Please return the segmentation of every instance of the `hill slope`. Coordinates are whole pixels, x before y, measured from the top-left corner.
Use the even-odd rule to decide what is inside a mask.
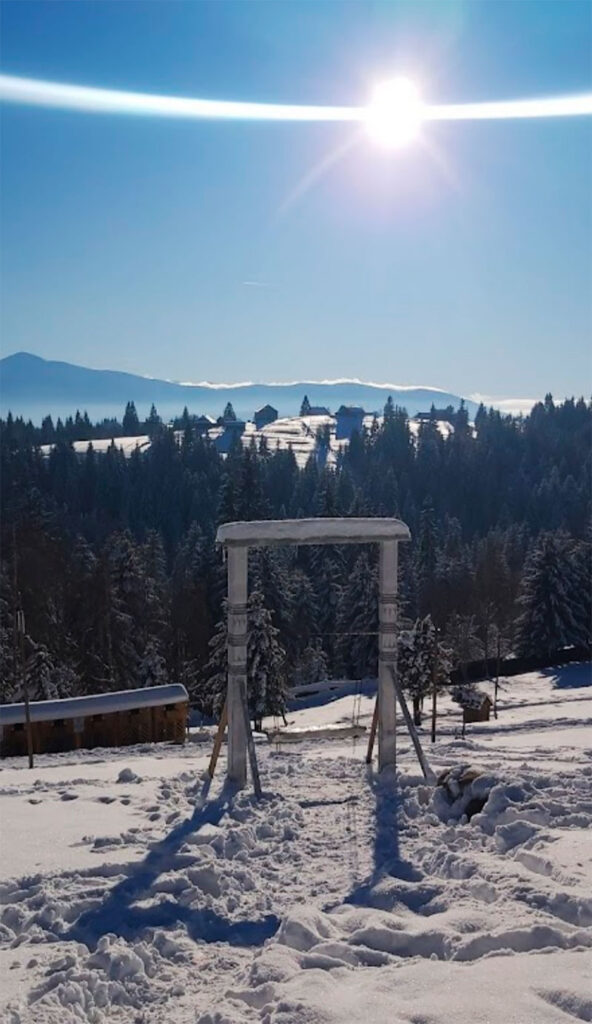
[[[378,385],[352,380],[329,382],[300,382],[285,384],[247,384],[233,385],[183,384],[148,378],[118,371],[90,369],[64,362],[49,361],[28,353],[20,352],[0,360],[0,410],[4,416],[9,410],[37,422],[48,413],[55,417],[73,414],[77,408],[86,409],[93,420],[109,416],[121,416],[126,402],[133,399],[141,417],[148,414],[151,403],[155,403],[161,416],[166,419],[180,414],[186,404],[191,413],[219,415],[227,402],[231,401],[238,416],[250,419],[256,409],[270,402],[283,417],[297,415],[305,392],[312,405],[324,405],[334,411],[342,404],[362,405],[368,412],[381,411],[389,394],[395,404],[405,407],[410,415],[429,410],[432,404],[440,407],[460,405],[460,397],[436,388]],[[472,417],[478,406],[468,400],[467,407]]]

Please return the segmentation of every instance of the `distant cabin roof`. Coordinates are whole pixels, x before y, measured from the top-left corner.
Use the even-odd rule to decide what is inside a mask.
[[[341,405],[337,411],[336,416],[365,416],[365,410],[361,407],[349,406]]]
[[[230,523],[221,525],[217,531],[216,542],[229,546],[270,546],[293,543],[301,545],[335,543],[339,544],[390,541],[388,540],[406,541],[411,538],[407,525],[396,518],[376,518],[328,518],[285,520],[275,520]]]
[[[239,429],[244,430],[246,425],[245,421],[238,419],[233,419],[225,418],[222,422],[225,429]]]
[[[30,702],[31,721],[36,722],[85,717],[97,714],[105,714],[142,708],[185,702],[189,700],[186,688],[181,684],[169,684],[169,685],[150,687],[64,699]],[[0,705],[0,727],[25,722],[25,703]]]
[[[266,405],[259,409],[255,411],[255,416],[262,415],[260,414],[271,412],[277,416],[279,411],[269,404]]]
[[[206,414],[202,414],[196,418],[196,423],[202,423],[210,425],[213,425],[217,422],[214,418]]]
[[[323,415],[331,415],[328,408],[323,406],[311,406],[308,410],[304,415],[308,416]]]

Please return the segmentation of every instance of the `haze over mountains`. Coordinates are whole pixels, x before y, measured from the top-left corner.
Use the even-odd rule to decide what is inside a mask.
[[[3,417],[10,411],[39,425],[44,415],[51,414],[54,419],[86,410],[93,421],[112,416],[121,418],[127,401],[134,401],[140,418],[146,417],[153,402],[164,420],[180,415],[185,405],[191,413],[219,416],[229,400],[240,418],[251,419],[255,410],[268,403],[276,408],[280,416],[298,415],[304,394],[308,395],[311,405],[327,406],[333,413],[341,404],[361,405],[368,412],[381,412],[387,397],[391,396],[395,404],[406,408],[410,416],[429,410],[432,404],[440,408],[450,405],[459,406],[462,397],[433,387],[406,387],[364,383],[356,380],[278,384],[255,383],[232,385],[182,384],[111,370],[97,370],[57,361],[49,361],[21,351],[0,360],[0,410]],[[477,406],[473,401],[465,401],[470,417],[476,412]]]

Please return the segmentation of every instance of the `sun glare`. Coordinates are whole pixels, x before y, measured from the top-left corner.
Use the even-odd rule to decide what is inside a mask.
[[[406,78],[399,77],[379,84],[375,87],[370,103],[366,109],[365,121],[368,132],[373,141],[382,146],[391,149],[404,147],[416,139],[419,133],[423,118],[423,107],[418,89],[413,82]]]

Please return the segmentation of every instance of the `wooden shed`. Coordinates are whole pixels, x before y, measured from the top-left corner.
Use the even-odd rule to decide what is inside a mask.
[[[477,700],[469,706],[463,706],[463,722],[465,724],[485,721],[489,721],[492,702],[487,694],[477,693],[478,703]]]
[[[184,743],[187,727],[188,693],[182,684],[171,684],[160,686],[49,701],[30,702],[30,711],[34,753],[59,752],[82,748],[91,749],[95,747],[124,746],[140,743],[168,741],[178,743]],[[0,757],[25,755],[27,751],[25,716],[25,704],[0,705]]]
[[[278,410],[269,404],[267,404],[254,413],[254,421],[257,430],[260,430],[265,426],[277,420],[278,418]]]

